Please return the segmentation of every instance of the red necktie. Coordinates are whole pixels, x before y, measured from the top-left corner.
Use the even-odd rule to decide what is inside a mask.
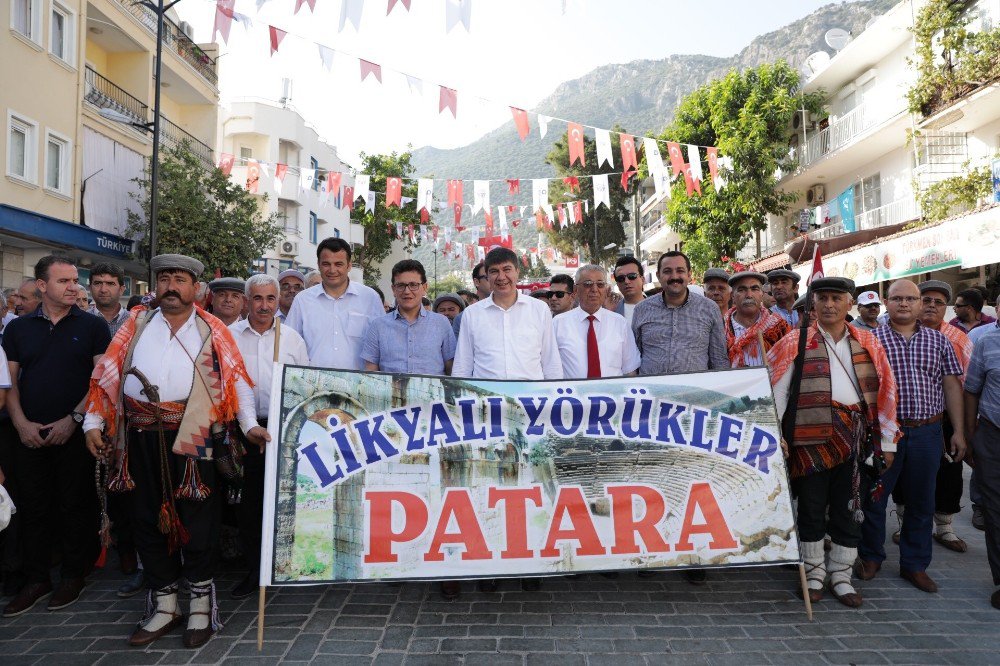
[[[595,315],[588,315],[589,327],[587,338],[587,355],[588,363],[587,378],[597,378],[601,377],[601,368],[599,352],[596,333],[594,325]]]

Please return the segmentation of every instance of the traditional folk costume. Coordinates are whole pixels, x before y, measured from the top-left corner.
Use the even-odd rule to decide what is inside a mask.
[[[899,435],[896,419],[897,390],[886,354],[871,333],[847,325],[844,337],[837,342],[819,326],[809,327],[797,405],[787,405],[794,360],[798,352],[799,330],[792,330],[767,353],[779,416],[784,416],[786,407],[796,409],[789,464],[793,490],[798,500],[797,524],[811,599],[820,600],[829,568],[831,593],[846,605],[856,607],[863,602],[851,584],[851,570],[861,536],[862,504],[862,465],[871,455],[880,460],[883,451],[894,452]],[[853,282],[843,278],[821,278],[813,281],[813,291],[831,290],[853,293]],[[833,543],[827,564],[824,558],[824,535],[829,534]]]
[[[136,308],[114,338],[92,376],[85,431],[104,425],[104,436],[114,444],[117,464],[108,485],[110,491],[131,491],[136,546],[144,566],[149,589],[145,614],[129,641],[133,645],[145,645],[167,633],[184,619],[177,606],[178,581],[182,575],[190,584],[191,608],[183,643],[189,648],[202,644],[223,626],[219,619],[213,578],[221,525],[222,501],[216,480],[226,469],[217,469],[230,452],[226,426],[237,419],[245,433],[256,424],[251,382],[234,339],[221,321],[195,306],[188,321],[174,332],[158,309]],[[183,255],[160,255],[150,262],[155,273],[180,269],[199,277],[203,264]]]
[[[733,368],[759,366],[763,364],[763,355],[759,344],[757,333],[761,333],[764,343],[764,353],[770,350],[791,328],[784,318],[768,310],[762,308],[759,318],[749,327],[743,327],[734,317],[737,308],[731,308],[726,314],[724,320],[729,358]]]

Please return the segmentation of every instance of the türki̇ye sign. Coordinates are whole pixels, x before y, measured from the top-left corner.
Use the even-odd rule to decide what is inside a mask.
[[[276,373],[271,405],[273,446],[268,449],[261,583],[271,585],[367,580],[553,575],[581,571],[789,563],[800,561],[772,395],[766,369],[758,368],[671,376],[550,382],[499,381],[357,372],[286,366]]]

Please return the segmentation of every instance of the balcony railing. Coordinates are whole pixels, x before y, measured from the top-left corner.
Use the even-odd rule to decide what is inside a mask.
[[[163,34],[162,38],[164,47],[174,51],[212,85],[216,86],[218,81],[214,60],[199,47],[168,17],[164,17]],[[138,20],[155,36],[157,28],[157,14],[145,6],[131,0],[116,0],[124,9]]]
[[[168,147],[176,147],[187,141],[189,150],[210,167],[215,165],[213,149],[192,135],[161,115],[160,122],[160,135],[162,144]]]
[[[855,215],[855,231],[875,229],[903,223],[919,218],[921,213],[920,208],[914,197],[897,200],[882,206]],[[849,233],[845,230],[842,220],[807,233],[808,237],[813,240],[823,240]]]
[[[880,99],[872,99],[864,102],[823,129],[808,136],[806,141],[799,151],[798,156],[799,170],[818,161],[828,154],[837,150],[852,142],[857,136],[889,119],[897,110],[895,105]]]
[[[146,123],[148,118],[148,106],[87,65],[85,72],[85,85],[84,100],[97,107],[109,109],[119,112],[133,119],[138,123]]]

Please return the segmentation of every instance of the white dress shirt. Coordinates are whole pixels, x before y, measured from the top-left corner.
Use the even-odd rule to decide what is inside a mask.
[[[133,350],[132,365],[141,371],[152,385],[157,387],[160,400],[164,402],[188,400],[195,378],[194,359],[202,348],[202,339],[195,321],[197,315],[194,310],[175,335],[171,336],[170,326],[158,309],[143,329]],[[247,382],[240,377],[235,386],[239,403],[238,418],[241,429],[246,433],[257,425],[253,391]],[[142,393],[142,384],[135,375],[130,374],[124,379],[123,394],[134,399],[148,402],[151,398]],[[87,412],[83,427],[84,431],[103,426],[103,420],[98,414]]]
[[[354,281],[350,281],[344,294],[337,298],[331,297],[324,289],[322,283],[304,290],[295,297],[284,323],[300,333],[306,344],[311,364],[317,367],[353,370],[363,370],[364,364],[361,354],[363,335],[370,320],[386,315],[381,299],[373,289]]]
[[[638,303],[632,304],[627,303],[623,303],[624,309],[624,317],[631,330],[632,321],[635,309]]]
[[[630,328],[624,317],[604,308],[599,308],[594,314],[594,326],[598,347],[602,377],[617,377],[634,371],[640,366],[640,355]],[[553,320],[553,332],[560,355],[564,377],[570,379],[587,377],[588,366],[587,343],[590,325],[587,312],[578,306],[570,311],[556,316]]]
[[[491,379],[517,379],[534,380],[563,378],[562,366],[553,335],[551,313],[547,304],[519,292],[516,302],[506,310],[497,305],[492,296],[470,306],[464,310],[451,376]]]
[[[234,337],[254,386],[256,416],[260,419],[268,419],[274,361],[275,321],[263,334],[257,332],[247,320],[238,321],[229,327]],[[293,329],[282,323],[279,340],[279,362],[284,364],[301,365],[309,365],[309,360],[306,346],[302,337]]]

